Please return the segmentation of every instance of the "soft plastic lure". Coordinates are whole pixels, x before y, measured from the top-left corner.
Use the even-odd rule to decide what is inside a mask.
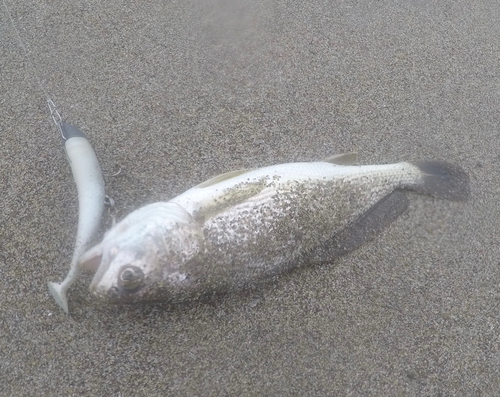
[[[60,121],[59,126],[65,142],[65,148],[72,172],[78,190],[79,211],[77,235],[69,272],[64,281],[60,283],[52,282],[48,283],[49,288],[56,301],[65,312],[69,314],[66,292],[76,279],[80,272],[78,265],[78,260],[87,249],[89,244],[97,232],[101,219],[105,203],[105,191],[102,173],[96,154],[83,132],[75,126]]]
[[[47,103],[53,120],[60,131],[65,142],[65,147],[67,155],[77,187],[79,203],[79,216],[77,236],[69,273],[62,283],[48,282],[49,288],[56,301],[67,314],[68,308],[66,294],[67,290],[79,275],[78,259],[84,252],[98,229],[105,203],[104,182],[99,164],[95,153],[83,132],[70,124],[64,123],[55,105],[44,88],[42,81],[29,55],[28,48],[24,43],[13,19],[6,1],[2,0],[4,7],[27,60],[30,68],[41,90],[47,99]],[[111,198],[108,202],[113,206]]]

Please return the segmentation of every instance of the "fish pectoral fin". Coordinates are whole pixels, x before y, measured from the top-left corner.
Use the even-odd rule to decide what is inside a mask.
[[[101,245],[97,245],[85,253],[80,257],[78,266],[83,270],[92,271],[96,271],[98,268],[102,259],[103,253],[103,249]]]
[[[213,217],[231,207],[242,203],[247,200],[248,200],[262,192],[266,187],[266,182],[264,178],[250,182],[244,183],[236,188],[226,190],[222,192],[216,197],[210,197],[205,201],[200,201],[200,208],[196,213],[195,218],[198,222],[202,222],[207,219]]]
[[[357,163],[358,157],[358,153],[356,152],[350,152],[352,153],[347,153],[339,154],[328,157],[323,160],[323,162],[327,162],[332,164],[341,165],[353,165]]]
[[[241,170],[232,171],[225,173],[221,174],[199,184],[194,187],[195,188],[205,188],[233,178],[241,175],[250,171],[252,170],[250,169],[243,169]]]

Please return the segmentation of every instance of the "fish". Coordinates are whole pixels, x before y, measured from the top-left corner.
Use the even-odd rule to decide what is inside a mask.
[[[104,303],[180,302],[222,292],[236,291],[280,275],[296,267],[349,253],[374,236],[407,208],[408,200],[405,191],[410,190],[453,201],[466,201],[470,195],[468,176],[461,167],[442,161],[406,162],[377,165],[355,165],[357,154],[350,153],[331,157],[323,161],[280,164],[255,169],[234,171],[214,177],[167,201],[148,204],[130,213],[105,234],[103,240],[80,258],[81,268],[95,271],[89,288],[93,297]]]
[[[69,271],[66,278],[60,283],[48,282],[49,290],[57,303],[65,313],[69,314],[67,291],[77,278],[80,273],[79,260],[82,254],[87,251],[98,230],[101,220],[105,202],[105,187],[101,169],[95,152],[83,132],[75,126],[61,122],[60,127],[65,143],[65,148],[67,156],[77,188],[78,194],[79,209],[77,235]]]

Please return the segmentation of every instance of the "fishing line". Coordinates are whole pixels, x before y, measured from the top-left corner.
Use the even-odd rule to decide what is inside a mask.
[[[47,105],[48,105],[51,116],[59,131],[64,140],[67,140],[63,133],[61,125],[62,121],[62,118],[56,106],[50,97],[47,91],[44,87],[41,79],[31,59],[29,49],[22,39],[19,30],[16,25],[6,1],[7,0],[2,0],[5,9],[20,46],[23,50],[24,56],[35,79],[40,89],[46,98]]]
[[[8,6],[6,0],[2,0],[5,9],[18,42],[23,52],[28,64],[28,69],[30,69],[32,74],[45,98],[52,119],[59,131],[64,141],[68,140],[63,131],[63,120],[54,102],[45,88],[42,82],[40,75],[35,68],[30,55],[31,52],[23,40]],[[109,208],[109,212],[112,219],[112,223],[115,223],[116,210],[113,199],[108,196],[106,198],[106,204]]]
[[[65,279],[61,282],[48,282],[48,287],[57,304],[68,314],[69,312],[67,294],[68,288],[73,284],[80,273],[79,259],[87,250],[91,242],[97,233],[100,225],[104,207],[107,206],[114,227],[116,212],[114,202],[110,197],[105,195],[105,185],[100,164],[94,150],[83,132],[74,126],[64,122],[55,104],[45,88],[39,75],[32,62],[29,49],[22,39],[20,32],[16,25],[6,1],[2,0],[3,4],[28,64],[27,70],[31,70],[40,89],[44,94],[52,119],[58,128],[64,141],[64,146],[78,192],[78,200],[79,206],[77,235],[69,271]]]
[[[39,87],[48,101],[50,101],[50,98],[47,92],[44,88],[42,83],[40,77],[36,71],[29,55],[30,52],[28,48],[24,43],[22,39],[19,31],[15,23],[9,8],[7,5],[6,0],[3,0],[3,3],[6,10],[7,15],[10,20],[12,26],[18,41],[21,47],[28,62],[29,67],[33,73]]]

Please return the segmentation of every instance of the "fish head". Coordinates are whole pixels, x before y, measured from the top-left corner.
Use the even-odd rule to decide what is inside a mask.
[[[176,211],[151,211],[150,213],[132,214],[110,230],[101,243],[85,253],[80,260],[80,267],[84,269],[95,269],[96,272],[89,288],[94,297],[105,303],[130,303],[163,300],[181,285],[189,282],[186,268],[191,260],[199,253],[202,245],[202,232],[198,225],[188,214],[173,208]]]

